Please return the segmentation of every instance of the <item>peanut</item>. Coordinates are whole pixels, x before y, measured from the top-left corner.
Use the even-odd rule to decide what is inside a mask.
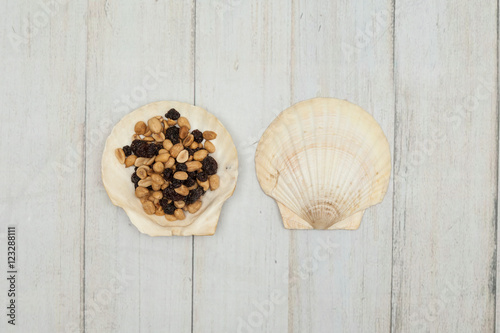
[[[180,143],[179,143],[175,145],[170,149],[170,153],[172,157],[176,158],[180,152],[184,149],[183,145]]]
[[[211,141],[206,141],[204,145],[204,147],[209,153],[213,153],[217,150],[216,149],[214,145]]]
[[[177,124],[177,121],[176,120],[168,119],[167,122],[168,126],[173,126]]]
[[[163,142],[165,139],[165,135],[161,132],[159,133],[155,133],[152,135],[153,139],[157,142]]]
[[[154,138],[152,137],[144,137],[143,140],[147,142],[151,142],[154,141]]]
[[[185,215],[182,209],[176,209],[174,212],[174,216],[179,220],[183,220],[185,219]]]
[[[163,153],[165,154],[161,154],[157,156],[156,155],[155,161],[157,162],[161,162],[163,163],[167,162],[170,157],[170,154],[168,153]]]
[[[124,152],[122,148],[117,148],[115,151],[115,155],[117,158],[120,164],[124,164],[125,162],[126,157]]]
[[[165,168],[169,168],[173,167],[175,163],[175,159],[172,157],[170,157],[166,163],[165,161]]]
[[[203,134],[204,139],[208,141],[208,140],[212,140],[216,139],[217,135],[215,132],[211,131],[204,131]]]
[[[202,167],[202,163],[198,161],[190,161],[185,163],[187,168],[187,171],[190,172],[196,171],[200,169]]]
[[[186,196],[189,194],[189,191],[185,185],[181,185],[181,186],[175,189],[175,193],[176,192],[181,195]]]
[[[152,178],[153,183],[159,184],[161,186],[165,180],[164,181],[163,177],[158,174],[154,174],[151,176],[151,180]]]
[[[172,142],[168,139],[167,139],[163,141],[163,145],[164,149],[166,149],[168,152],[173,146]]]
[[[195,202],[194,203],[187,206],[189,213],[193,214],[197,212],[201,207],[202,206],[202,202],[199,200]]]
[[[187,127],[183,126],[184,127],[181,127],[179,131],[179,135],[180,139],[183,139],[187,137],[189,133],[189,129]]]
[[[186,172],[182,171],[177,171],[179,172],[175,172],[174,177],[173,175],[174,179],[182,180],[186,180],[188,178],[188,174]]]
[[[148,201],[144,203],[143,204],[143,208],[146,213],[146,214],[151,215],[155,214],[156,208],[153,202],[149,201]]]
[[[138,184],[138,185],[142,187],[146,187],[146,188],[152,185],[153,183],[151,178],[149,177],[148,177],[144,179],[139,181]]]
[[[164,170],[164,164],[161,162],[155,162],[153,166],[153,170],[158,173],[162,173]]]
[[[148,120],[148,126],[152,133],[160,133],[162,130],[162,125],[160,121],[156,118],[152,118]]]
[[[198,180],[197,179],[197,183],[205,190],[203,191],[207,191],[209,188],[209,180],[205,181],[206,182],[202,182]]]
[[[194,160],[198,161],[202,161],[203,160],[207,157],[208,153],[208,151],[204,149],[203,149],[194,153],[193,158],[194,156]]]
[[[153,191],[153,196],[154,198],[159,200],[163,198],[163,193],[160,191],[155,191],[154,193]]]
[[[172,222],[177,220],[177,218],[173,215],[171,215],[165,214],[165,219]]]
[[[183,144],[185,147],[189,147],[194,141],[194,136],[191,134],[190,134],[183,140]]]
[[[211,175],[209,178],[209,182],[210,190],[215,190],[219,187],[220,183],[219,176],[217,175]]]
[[[185,206],[185,202],[183,201],[175,201],[174,204],[176,208],[183,208]]]
[[[148,158],[140,157],[136,159],[134,165],[137,167],[139,167],[143,165],[147,162]]]
[[[187,127],[189,130],[191,127],[189,121],[188,122],[187,118],[183,117],[179,117],[177,121],[177,122],[180,128],[181,127]]]
[[[153,190],[155,191],[159,191],[160,190],[162,185],[160,184],[154,183],[151,185]]]
[[[197,149],[199,145],[197,142],[194,142],[188,147],[192,149]]]
[[[188,160],[189,156],[189,154],[187,150],[182,150],[178,155],[176,159],[178,163],[184,163]]]
[[[155,161],[155,157],[156,159],[155,155],[154,157],[148,159],[147,157],[146,160],[144,164],[149,166],[153,164]]]
[[[142,121],[140,121],[135,124],[134,130],[137,135],[143,135],[146,131],[147,125]]]
[[[136,188],[135,193],[136,197],[141,198],[149,195],[149,190],[147,188],[139,186],[139,187]]]
[[[135,162],[137,158],[135,155],[131,155],[127,157],[125,161],[125,165],[127,168],[135,164]]]
[[[143,179],[147,178],[148,174],[148,171],[151,169],[147,166],[143,165],[139,167],[136,172],[137,176],[141,179]]]

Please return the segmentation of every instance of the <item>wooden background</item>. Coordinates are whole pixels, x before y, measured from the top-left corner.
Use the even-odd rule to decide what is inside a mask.
[[[1,165],[0,298],[2,332],[446,332],[490,332],[500,327],[497,286],[498,122],[498,5],[497,1],[343,0],[244,1],[240,0],[191,1],[120,1],[116,0],[54,1],[2,0],[0,48]],[[139,234],[122,210],[112,205],[101,183],[100,161],[105,139],[113,126],[124,115],[143,104],[160,100],[177,100],[198,105],[215,114],[232,134],[240,156],[240,174],[236,191],[224,207],[215,236],[154,238]],[[259,189],[252,160],[260,134],[280,111],[296,102],[318,96],[337,97],[359,104],[378,120],[392,145],[393,177],[384,203],[368,210],[358,231],[288,231],[283,228],[276,204]],[[6,324],[6,225],[18,225],[17,327]]]

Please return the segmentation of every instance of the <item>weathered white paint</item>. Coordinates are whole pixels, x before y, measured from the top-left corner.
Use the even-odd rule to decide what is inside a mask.
[[[466,1],[415,2],[403,0],[396,2],[395,47],[396,127],[395,140],[394,253],[393,268],[392,331],[397,332],[486,332],[493,331],[495,319],[496,252],[497,134],[497,1],[487,1],[480,4]]]
[[[85,75],[86,35],[84,17],[80,14],[86,12],[86,4],[82,2],[69,4],[54,11],[52,15],[47,14],[37,2],[2,2],[2,25],[0,37],[0,82],[2,119],[0,125],[2,136],[0,143],[3,163],[0,167],[0,183],[3,190],[0,201],[1,218],[0,223],[0,299],[1,309],[0,332],[61,332],[73,324],[77,329],[81,324],[82,289],[80,264],[83,256],[83,165],[82,160],[84,143]],[[17,225],[17,319],[15,328],[7,323],[7,255],[6,233],[8,224]]]

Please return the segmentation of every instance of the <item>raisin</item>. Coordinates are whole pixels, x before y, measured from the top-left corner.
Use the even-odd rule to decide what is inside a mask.
[[[140,180],[141,180],[135,172],[134,172],[131,177],[132,184],[133,182],[136,186]]]
[[[210,156],[207,156],[202,162],[203,169],[206,173],[208,175],[213,175],[217,173],[218,164],[214,158]]]
[[[163,171],[163,178],[167,181],[171,181],[173,178],[173,170],[168,168]]]
[[[151,191],[153,191],[153,190],[152,186],[148,186],[147,189]]]
[[[182,180],[174,179],[171,181],[171,185],[170,186],[174,187],[172,188],[177,188],[181,186],[183,183],[183,181]]]
[[[197,129],[196,129],[191,132],[191,133],[194,137],[194,141],[198,143],[201,143],[203,140],[203,136],[202,132]]]
[[[138,139],[134,140],[130,146],[130,147],[132,151],[132,153],[134,153],[135,154],[137,149],[145,143],[144,141],[140,140],[136,140]]]
[[[196,177],[197,173],[193,171],[194,172],[187,172],[188,176],[188,178],[191,178],[196,179]]]
[[[187,178],[183,183],[186,187],[190,187],[196,184],[196,180],[193,178]]]
[[[172,107],[165,115],[165,117],[168,119],[176,120],[180,117],[180,113],[176,110],[173,108]]]
[[[164,198],[159,201],[159,202],[165,213],[165,214],[169,215],[173,215],[176,208],[173,203],[168,203],[169,200]]]
[[[130,156],[132,154],[132,150],[130,146],[127,145],[122,148],[124,152],[126,157]]]
[[[197,201],[204,193],[203,189],[200,187],[197,188],[192,190],[191,190],[185,200],[186,204],[191,204]]]
[[[186,149],[188,152],[189,156],[193,156],[195,151],[193,150],[195,149],[187,148]]]
[[[177,193],[173,187],[169,186],[163,192],[163,198],[168,200],[177,201],[184,200],[185,197]]]
[[[179,128],[175,126],[171,127],[169,127],[166,131],[165,135],[166,139],[169,139],[174,145],[180,142],[179,133]]]
[[[186,164],[182,163],[180,163],[176,165],[176,171],[187,171],[187,167]]]
[[[204,182],[208,180],[208,175],[204,172],[203,171],[199,173],[196,176],[196,177],[200,182]]]

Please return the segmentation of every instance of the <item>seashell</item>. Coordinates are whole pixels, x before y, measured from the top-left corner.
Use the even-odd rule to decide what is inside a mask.
[[[346,101],[330,98],[316,98],[295,104],[281,113],[270,125],[261,137],[255,155],[256,171],[259,182],[264,192],[277,201],[284,225],[288,229],[358,229],[365,209],[382,201],[388,188],[391,170],[391,161],[389,144],[381,128],[371,115],[358,106]]]
[[[124,209],[133,224],[142,232],[151,236],[194,235],[214,235],[220,214],[224,202],[233,194],[236,184],[238,173],[238,160],[236,148],[229,133],[216,117],[203,109],[199,107],[184,103],[169,101],[162,101],[143,106],[127,115],[115,126],[107,139],[102,157],[101,172],[104,186],[113,204]],[[129,134],[133,133],[135,124],[139,121],[146,121],[151,118],[159,115],[163,115],[172,108],[177,109],[182,115],[188,119],[193,129],[212,130],[218,134],[215,144],[218,150],[212,155],[218,162],[218,175],[220,179],[220,187],[215,191],[209,191],[201,198],[202,206],[195,214],[186,214],[185,219],[174,221],[167,221],[164,216],[148,215],[144,212],[141,202],[136,198],[133,185],[130,180],[134,168],[125,168],[115,157],[115,149],[131,143]]]

